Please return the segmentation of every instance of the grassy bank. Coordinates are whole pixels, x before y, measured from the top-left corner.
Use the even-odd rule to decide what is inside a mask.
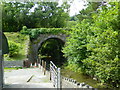
[[[27,43],[29,39],[28,40],[28,36],[23,35],[18,32],[7,32],[3,33],[5,34],[9,42],[10,41],[14,42],[18,44],[19,44],[20,48],[21,47],[18,54],[14,55],[13,57],[9,57],[9,55],[7,54],[4,55],[4,60],[22,60],[26,58],[26,53]]]
[[[108,89],[115,89],[109,85],[100,83],[99,81],[95,80],[89,76],[84,74],[81,72],[75,72],[70,69],[69,68],[64,66],[63,68],[62,66],[61,72],[62,76],[69,77],[67,78],[72,78],[77,81],[81,83],[85,82],[87,84],[95,88]]]

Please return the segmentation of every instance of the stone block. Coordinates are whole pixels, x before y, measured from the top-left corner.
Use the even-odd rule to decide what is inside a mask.
[[[23,67],[23,61],[21,60],[17,61],[4,61],[4,67]]]

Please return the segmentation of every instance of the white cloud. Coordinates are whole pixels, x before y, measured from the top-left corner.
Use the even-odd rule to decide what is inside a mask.
[[[72,16],[78,14],[80,10],[84,9],[85,8],[87,7],[83,6],[88,2],[86,2],[82,0],[74,0],[72,4],[71,5],[70,10],[70,14],[69,12],[70,16]]]

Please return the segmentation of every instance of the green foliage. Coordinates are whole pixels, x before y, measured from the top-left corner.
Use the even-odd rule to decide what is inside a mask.
[[[21,30],[22,26],[25,25],[27,26],[28,25],[31,27],[33,27],[34,23],[33,24],[29,13],[30,9],[34,6],[34,3],[32,2],[25,3],[17,2],[2,2],[2,23],[3,31],[14,32],[12,31],[17,31]],[[31,22],[31,23],[29,22],[30,20]]]
[[[64,54],[65,54],[64,56],[68,58],[68,63],[70,64],[74,64],[76,67],[76,71],[80,66],[82,67],[83,65],[82,60],[86,58],[87,58],[88,54],[89,56],[90,51],[87,51],[86,45],[87,43],[87,36],[88,32],[91,32],[89,31],[88,30],[88,29],[90,25],[91,24],[86,22],[88,21],[84,20],[82,23],[77,25],[76,28],[75,27],[71,33],[70,32],[70,37],[67,38],[67,41],[65,47],[63,49]]]
[[[80,22],[85,19],[89,19],[90,22],[92,22],[92,15],[96,13],[97,13],[97,9],[102,5],[105,3],[99,2],[87,2],[89,3],[85,6],[88,7],[86,9],[82,9],[80,12],[80,14],[76,15],[78,19]]]
[[[70,21],[77,21],[78,19],[76,15],[74,16],[72,16],[70,17]]]
[[[62,54],[61,50],[64,44],[64,42],[58,39],[54,38],[55,39],[49,39],[44,42],[43,43],[39,50],[40,58],[44,58],[49,59],[46,61],[51,60],[57,65],[61,65],[65,60],[64,56],[63,58],[63,52]]]
[[[73,28],[79,23],[76,21],[68,21],[66,27],[67,28]]]
[[[10,41],[8,42],[9,46],[9,57],[13,57],[14,55],[18,54],[20,49],[20,45],[14,42]]]
[[[65,34],[71,30],[71,29],[64,28],[66,29],[62,28],[38,28],[30,29],[26,29],[26,27],[25,25],[21,31],[22,34],[24,34],[28,35],[32,38],[38,38],[36,37],[40,34],[61,34],[59,33],[64,34]]]
[[[40,27],[45,28],[49,28],[47,27],[51,28],[55,27],[56,28],[65,27],[66,20],[67,22],[69,18],[68,14],[69,6],[67,3],[63,3],[60,7],[57,2],[36,2],[38,3],[30,2],[24,2],[26,3],[18,2],[2,2],[2,23],[3,31],[12,32],[16,31],[20,31],[21,30],[23,26],[27,26],[29,28],[42,28]],[[34,7],[34,11],[33,9]]]
[[[9,54],[7,55],[8,54],[4,55],[4,60],[22,60],[26,58],[26,51],[28,40],[29,42],[28,36],[26,36],[22,34],[21,34],[18,32],[4,32],[4,33],[6,36],[8,40],[8,43],[10,41],[16,44],[20,47],[19,52],[15,55],[14,55],[11,57],[9,57]]]
[[[92,52],[90,57],[85,60],[83,60],[83,62],[86,67],[86,73],[87,73],[96,77],[103,83],[108,83],[116,87],[118,87],[120,84],[119,80],[120,74],[119,76],[120,68],[119,69],[120,65],[118,62],[120,62],[119,53],[118,55],[119,49],[119,43],[118,38],[119,34],[118,33],[118,29],[119,29],[117,25],[118,25],[118,4],[116,3],[114,7],[108,7],[108,9],[102,9],[102,11],[96,15],[95,15],[93,16],[94,24],[89,28],[91,29],[93,34],[92,36],[88,36],[88,39],[87,50],[90,50]],[[98,14],[99,14],[99,16],[97,16]]]
[[[72,67],[77,71],[78,69],[83,71],[85,73],[93,77],[95,77],[102,83],[106,83],[112,86],[116,87],[120,87],[120,64],[120,41],[119,43],[120,37],[119,38],[120,34],[119,32],[120,30],[119,26],[120,22],[119,22],[120,20],[118,12],[118,4],[117,2],[115,3],[110,3],[109,6],[102,6],[97,9],[97,13],[92,13],[92,15],[85,19],[81,21],[79,25],[71,32],[70,36],[67,40],[67,42],[64,48],[63,47],[63,51],[65,55],[68,59],[68,64],[76,67]],[[91,21],[92,19],[92,23]]]
[[[39,28],[40,26],[44,28],[55,28],[53,27],[57,28],[64,27],[66,22],[69,18],[68,14],[69,6],[67,3],[64,3],[60,6],[59,7],[57,2],[38,2],[37,5],[38,3],[38,8],[35,8],[35,10],[32,14],[37,18],[35,18],[37,21],[37,23],[36,23]],[[66,12],[64,11],[67,10]],[[40,20],[39,18],[40,18],[41,18]],[[39,20],[38,22],[38,18]]]
[[[7,68],[9,67],[4,67],[4,69],[5,71],[10,70],[16,70],[24,68],[22,67],[13,67]]]

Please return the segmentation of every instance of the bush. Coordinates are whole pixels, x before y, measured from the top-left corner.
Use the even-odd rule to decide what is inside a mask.
[[[9,46],[9,57],[13,57],[13,56],[18,54],[21,47],[20,46],[20,45],[12,41],[10,41],[8,42]]]
[[[95,77],[102,83],[106,83],[110,85],[110,86],[117,87],[117,88],[120,87],[120,36],[120,26],[119,28],[120,22],[120,16],[118,13],[118,5],[119,7],[118,3],[115,3],[114,6],[112,4],[111,7],[106,7],[109,9],[100,9],[98,13],[92,15],[92,22],[87,22],[90,20],[85,19],[79,24],[78,25],[75,30],[71,32],[70,37],[67,38],[67,41],[65,46],[63,49],[64,56],[68,58],[68,65],[71,67],[70,65],[74,65],[76,67],[72,67],[75,72],[75,70],[77,71],[79,67],[85,73],[93,77]]]

